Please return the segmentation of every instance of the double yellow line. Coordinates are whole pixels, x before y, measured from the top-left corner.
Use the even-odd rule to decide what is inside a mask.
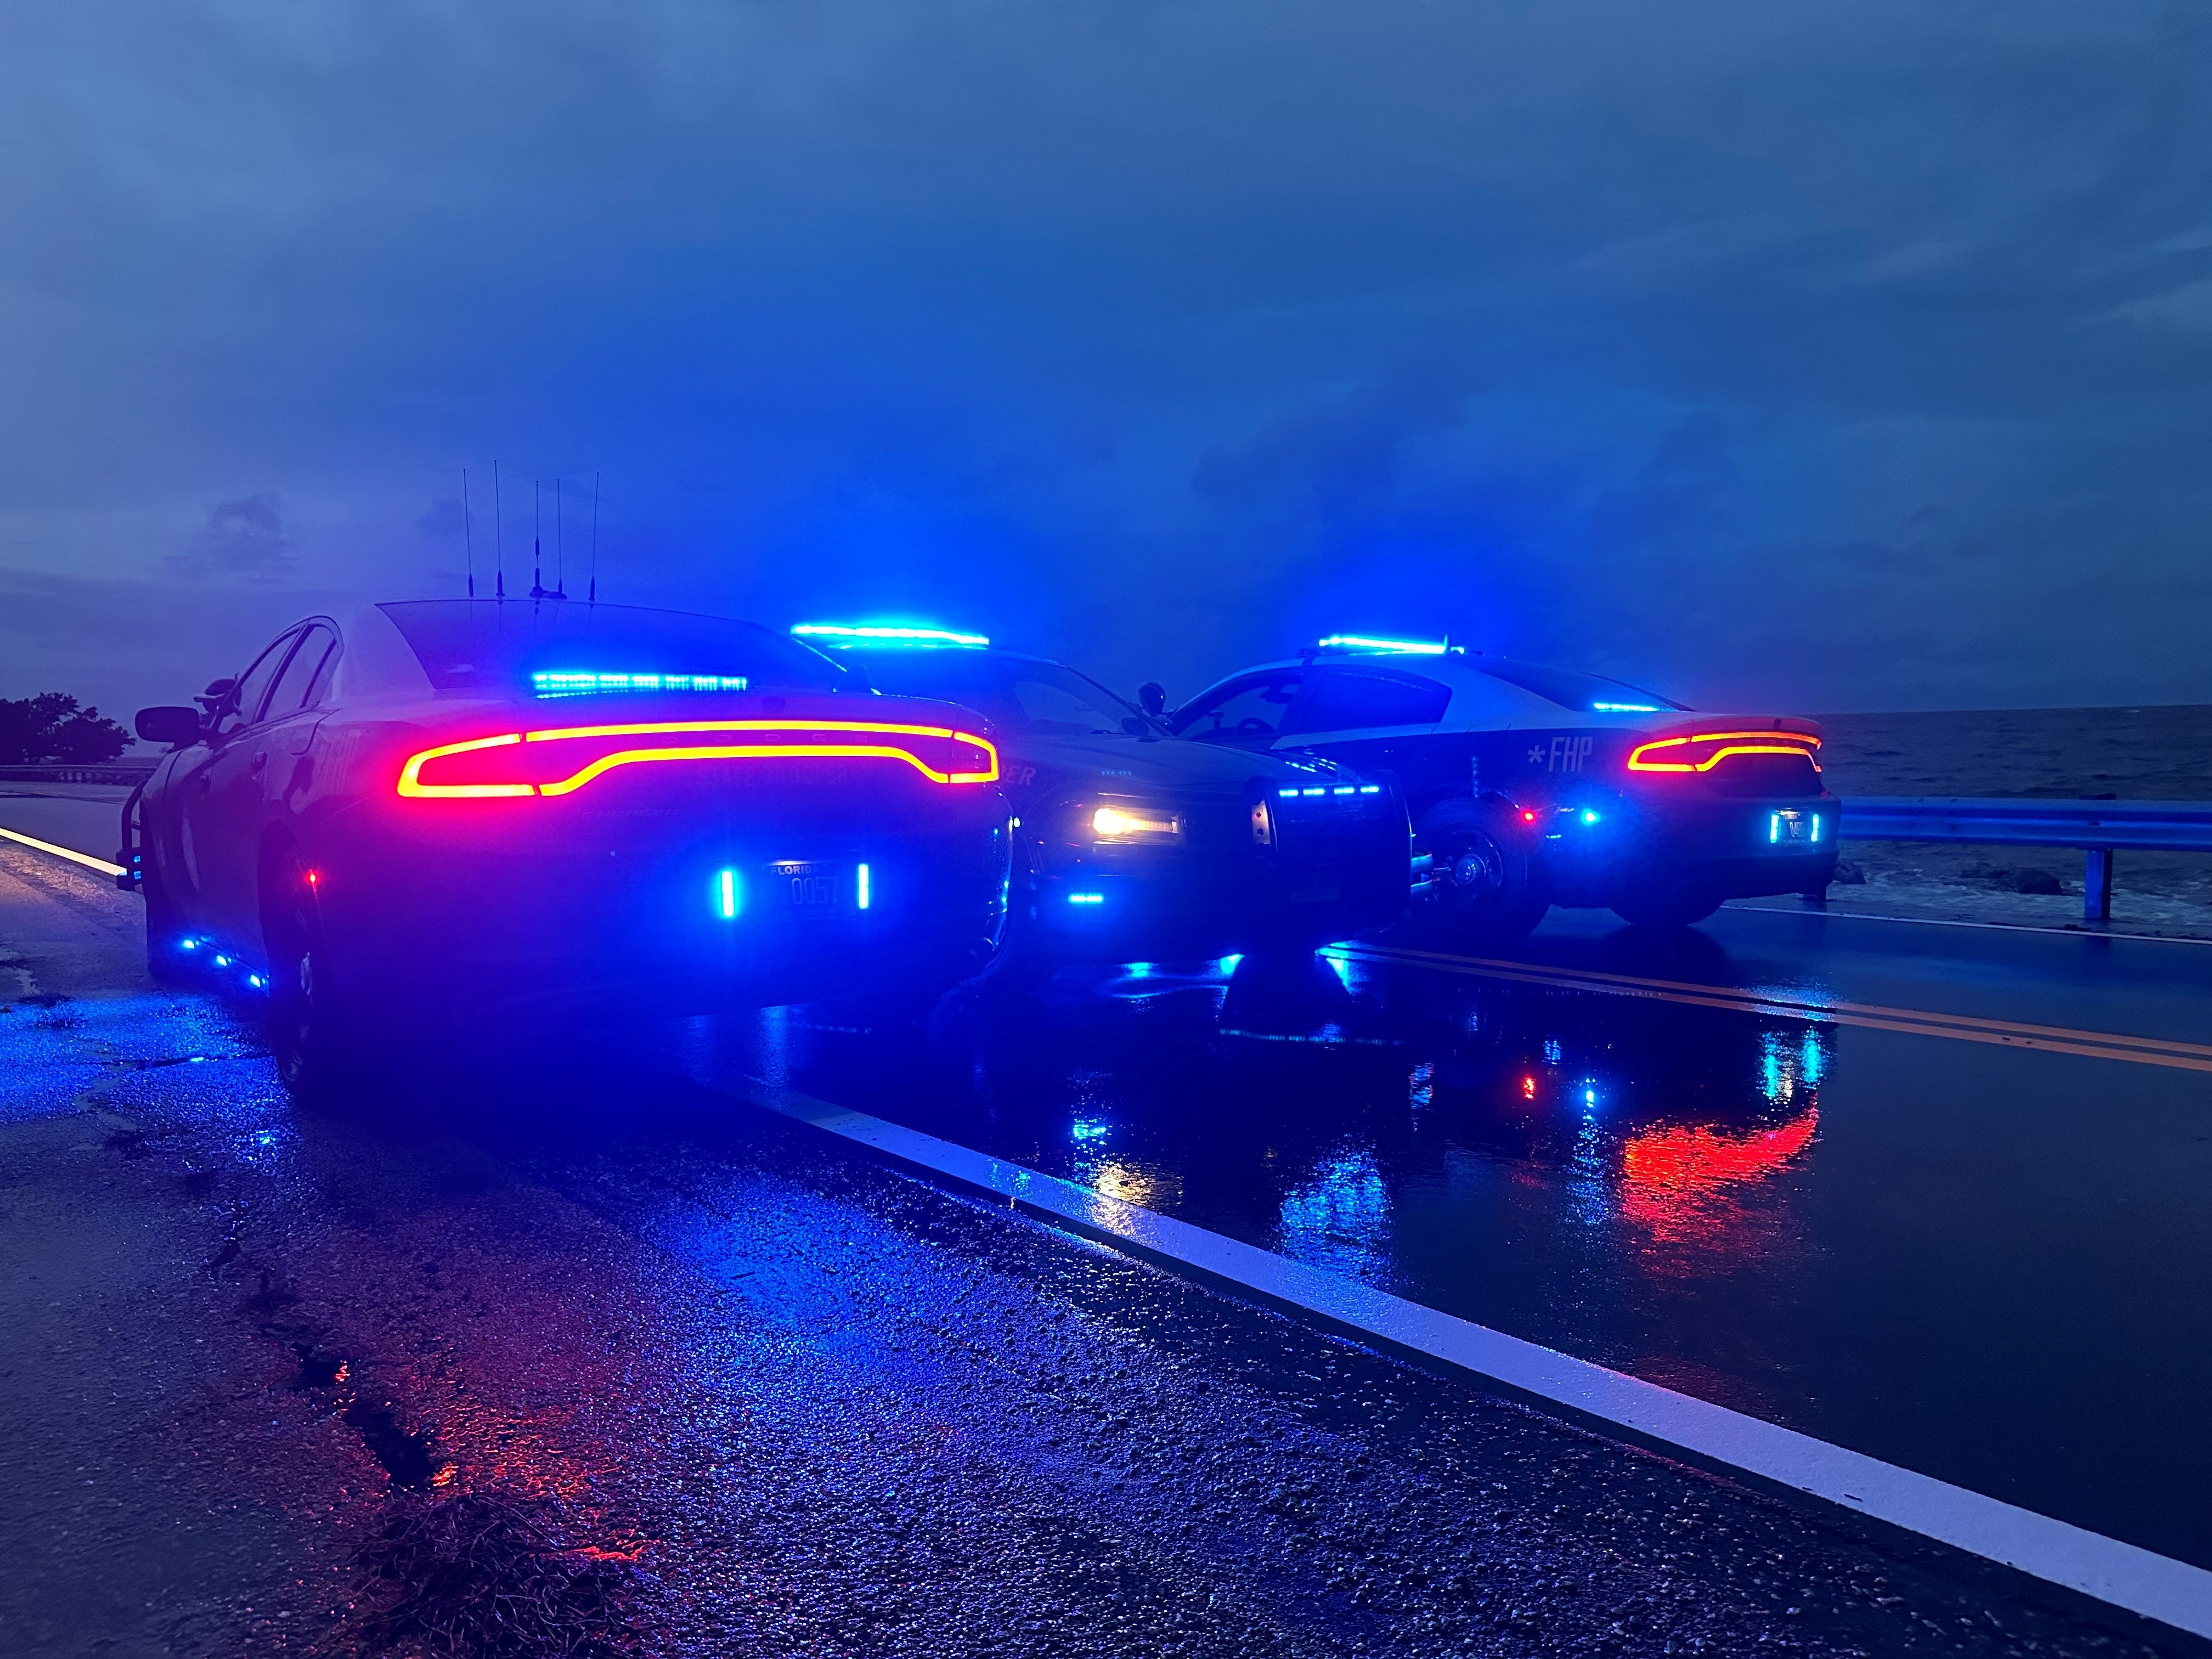
[[[2212,1073],[2212,1046],[1839,1000],[1816,1002],[1710,985],[1394,947],[1357,945],[1340,948],[1347,957],[1510,982],[1650,1000],[1733,1012],[1985,1043],[1997,1046]]]

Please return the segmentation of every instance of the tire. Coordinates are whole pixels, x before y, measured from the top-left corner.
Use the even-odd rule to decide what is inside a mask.
[[[192,979],[191,964],[176,944],[184,927],[176,905],[170,895],[157,859],[148,855],[143,866],[141,893],[145,905],[147,968],[149,975],[158,985],[181,986]]]
[[[285,1089],[298,1101],[330,1099],[354,1079],[356,1070],[346,1013],[331,969],[316,894],[296,849],[286,848],[271,856],[264,870],[260,902],[270,977],[268,1028],[271,1051]]]
[[[1721,896],[1695,884],[1686,884],[1618,902],[1612,907],[1615,914],[1632,927],[1653,929],[1674,929],[1687,927],[1708,918],[1720,908]]]
[[[1519,827],[1504,808],[1471,799],[1450,799],[1436,804],[1423,813],[1415,829],[1419,845],[1433,860],[1431,886],[1414,914],[1432,927],[1491,940],[1513,940],[1524,937],[1540,923],[1550,907],[1540,871]]]

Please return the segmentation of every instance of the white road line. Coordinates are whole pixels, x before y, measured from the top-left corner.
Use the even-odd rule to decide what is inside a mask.
[[[0,837],[76,863],[112,877],[119,877],[126,872],[122,866],[78,851],[40,840],[0,826]]]
[[[2212,1572],[1486,1328],[1023,1166],[749,1077],[726,1091],[854,1143],[890,1160],[1006,1201],[1012,1207],[1181,1273],[1246,1293],[1406,1356],[1442,1363],[1527,1399],[1710,1468],[1735,1472],[1916,1534],[2185,1632],[2212,1638]]]

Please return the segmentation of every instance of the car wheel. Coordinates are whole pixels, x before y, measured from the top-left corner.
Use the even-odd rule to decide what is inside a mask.
[[[1420,848],[1432,858],[1431,882],[1418,912],[1430,923],[1492,939],[1516,939],[1533,931],[1550,908],[1540,873],[1522,835],[1505,809],[1463,799],[1437,803],[1423,814],[1416,829]]]
[[[1613,912],[1631,926],[1655,929],[1671,929],[1690,926],[1715,914],[1723,901],[1720,896],[1695,884],[1687,884],[1623,900],[1613,905]]]
[[[274,860],[263,884],[262,914],[270,981],[268,1012],[270,1046],[282,1082],[295,1099],[324,1099],[337,1092],[353,1073],[343,1009],[331,967],[316,893],[297,852],[286,852]]]

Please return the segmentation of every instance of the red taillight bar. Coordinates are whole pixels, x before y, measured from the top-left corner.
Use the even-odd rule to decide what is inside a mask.
[[[1817,753],[1822,739],[1811,734],[1770,731],[1702,733],[1656,739],[1637,746],[1628,756],[1627,770],[1637,772],[1689,773],[1707,771],[1726,758],[1745,754],[1780,754],[1802,757],[1811,762],[1816,771],[1820,770]],[[1688,745],[1722,745],[1701,757]],[[1655,759],[1656,752],[1681,750],[1680,755]]]
[[[890,759],[908,764],[940,786],[996,782],[1000,775],[995,745],[982,737],[947,728],[866,722],[827,721],[732,720],[655,723],[554,729],[507,733],[428,749],[410,756],[401,768],[396,793],[409,798],[473,799],[559,796],[574,793],[617,766],[660,762],[775,758]],[[426,763],[455,755],[526,744],[645,736],[754,732],[785,732],[796,740],[815,733],[841,733],[835,740],[691,744],[620,749],[597,756],[566,777],[544,782],[425,783],[421,775]],[[935,769],[911,745],[889,741],[848,740],[842,733],[868,738],[921,738],[967,744],[982,752],[986,764],[981,770],[950,771]]]

